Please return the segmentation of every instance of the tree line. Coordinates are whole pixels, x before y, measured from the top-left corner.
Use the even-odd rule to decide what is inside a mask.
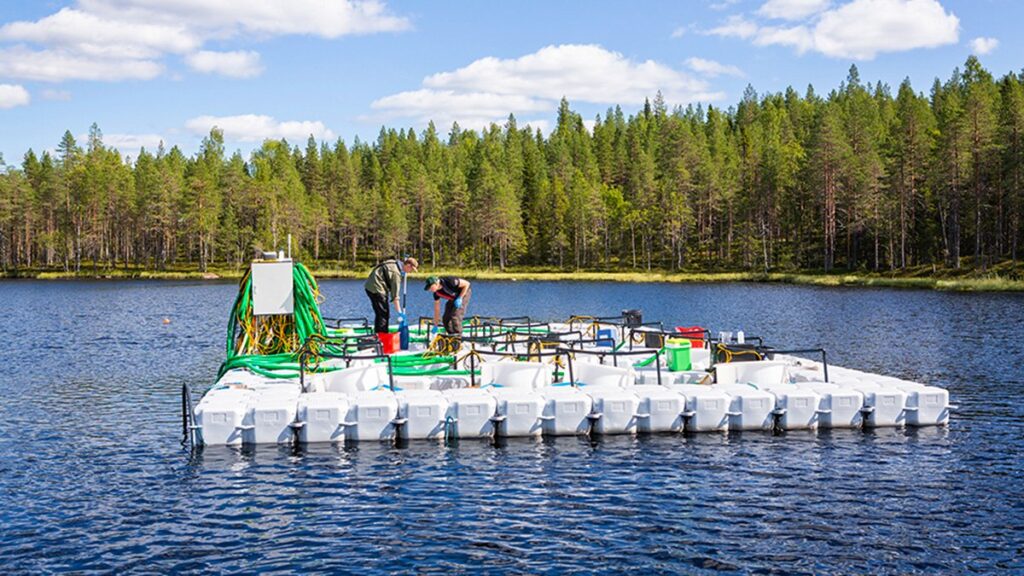
[[[443,135],[431,124],[423,132],[382,128],[375,142],[307,142],[304,148],[269,139],[247,157],[225,154],[223,135],[214,128],[191,158],[176,147],[142,151],[131,161],[106,144],[95,124],[82,145],[67,131],[54,152],[28,150],[21,163],[0,173],[0,263],[7,274],[25,268],[91,269],[245,266],[256,249],[282,248],[289,233],[300,258],[356,266],[391,255],[410,254],[433,266],[498,267],[521,265],[582,269],[896,270],[921,265],[982,267],[1018,256],[1024,207],[1024,73],[1009,73],[997,80],[972,56],[944,82],[936,79],[927,95],[914,90],[908,78],[894,92],[885,83],[864,84],[853,66],[846,81],[823,97],[812,88],[759,95],[749,86],[738,104],[728,108],[694,105],[669,110],[659,93],[632,116],[615,106],[589,124],[563,99],[551,134],[519,127],[514,117],[478,132],[454,125]]]

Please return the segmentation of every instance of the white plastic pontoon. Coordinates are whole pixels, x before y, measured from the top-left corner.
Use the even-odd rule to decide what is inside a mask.
[[[709,347],[690,349],[688,363],[669,365],[663,349],[634,346],[638,340],[655,341],[659,332],[650,328],[636,341],[623,323],[606,325],[595,320],[590,332],[601,335],[587,343],[578,324],[548,325],[547,339],[527,354],[499,350],[499,343],[506,348],[520,331],[537,326],[529,322],[507,325],[502,339],[478,350],[471,344],[475,363],[456,370],[389,372],[390,359],[364,350],[345,358],[324,358],[300,377],[260,375],[243,368],[228,369],[193,409],[186,385],[183,395],[185,428],[192,442],[205,445],[237,445],[481,438],[668,433],[722,433],[730,431],[776,431],[947,425],[953,408],[947,389],[846,368],[778,352],[771,360],[717,363]],[[556,352],[536,352],[554,347]]]

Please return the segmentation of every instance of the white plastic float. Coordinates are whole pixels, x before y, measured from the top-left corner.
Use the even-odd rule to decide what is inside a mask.
[[[543,434],[553,436],[575,435],[588,433],[590,429],[590,417],[592,413],[593,400],[591,396],[583,392],[580,388],[571,386],[547,387],[542,391],[545,403],[542,417],[543,421],[542,430]]]

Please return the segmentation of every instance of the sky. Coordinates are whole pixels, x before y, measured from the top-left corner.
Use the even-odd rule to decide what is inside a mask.
[[[455,120],[464,128],[479,129],[514,114],[519,124],[549,130],[562,96],[588,121],[618,104],[628,116],[660,91],[669,107],[699,102],[726,108],[738,102],[748,84],[761,94],[812,85],[821,94],[838,87],[855,63],[864,82],[883,81],[894,88],[908,76],[917,90],[927,93],[935,78],[945,79],[973,53],[996,76],[1024,70],[1023,2],[1019,0],[677,0],[673,1],[529,0],[512,2],[457,0],[439,2],[369,0],[1,0],[0,5],[0,154],[8,165],[19,165],[26,150],[54,150],[66,129],[82,141],[94,122],[100,127],[106,144],[133,158],[141,147],[175,146],[192,155],[213,126],[223,129],[227,148],[248,153],[266,138],[283,138],[302,147],[311,134],[318,140],[374,140],[382,126],[423,130],[431,119],[446,134]]]

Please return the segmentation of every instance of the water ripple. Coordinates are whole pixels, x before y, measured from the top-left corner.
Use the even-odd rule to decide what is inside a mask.
[[[1024,548],[1024,406],[1016,397],[1023,383],[1024,344],[1015,336],[1024,319],[1022,296],[751,285],[619,285],[476,282],[474,304],[482,314],[517,314],[529,307],[537,318],[560,318],[574,312],[610,312],[644,303],[646,315],[681,324],[705,323],[719,329],[742,329],[783,345],[825,345],[836,362],[948,386],[962,409],[948,429],[794,432],[776,436],[759,434],[550,439],[387,445],[234,448],[214,447],[192,455],[179,448],[178,392],[182,382],[209,383],[223,355],[223,322],[235,291],[234,283],[3,282],[0,291],[10,320],[0,325],[5,380],[0,419],[0,550],[7,572],[249,572],[602,573],[905,574],[1024,572],[1019,552]],[[323,284],[330,316],[366,314],[359,282],[331,281]]]

